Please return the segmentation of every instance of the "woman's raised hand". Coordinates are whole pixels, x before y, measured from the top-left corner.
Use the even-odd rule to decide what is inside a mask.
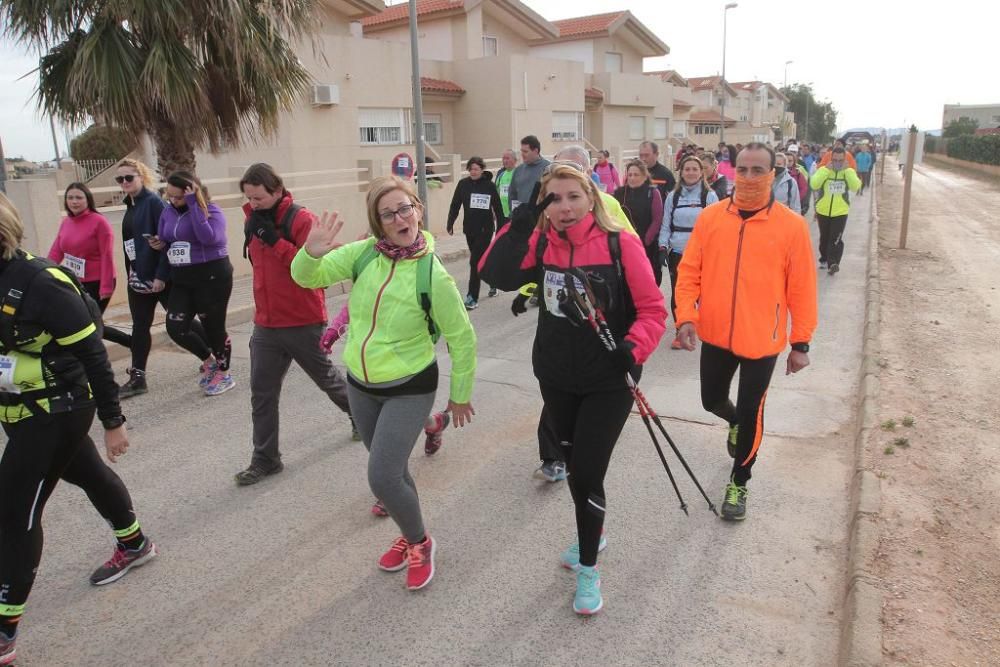
[[[305,241],[304,248],[311,257],[318,259],[344,244],[336,241],[336,237],[341,230],[344,223],[339,217],[339,213],[324,211],[321,217],[314,220],[312,227]]]

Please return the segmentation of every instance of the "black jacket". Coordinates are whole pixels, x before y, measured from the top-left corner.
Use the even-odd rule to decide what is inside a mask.
[[[467,177],[460,180],[456,187],[450,207],[447,222],[447,232],[452,233],[460,208],[463,210],[463,227],[465,235],[476,236],[485,233],[492,235],[497,227],[497,221],[502,225],[504,220],[504,216],[499,193],[492,179],[492,172],[485,171],[477,181]]]
[[[143,234],[154,236],[158,233],[159,218],[166,205],[158,194],[148,189],[143,189],[134,200],[131,196],[126,196],[124,201],[127,210],[122,223],[122,234],[123,244],[127,245],[131,240],[134,244],[135,260],[130,262],[127,249],[125,259],[126,273],[133,271],[140,279],[150,282],[156,278],[165,282],[169,281],[170,267],[165,254],[152,248]]]
[[[649,176],[651,181],[660,191],[661,198],[666,199],[667,193],[672,192],[676,185],[676,181],[670,169],[661,163],[657,162],[649,171]]]

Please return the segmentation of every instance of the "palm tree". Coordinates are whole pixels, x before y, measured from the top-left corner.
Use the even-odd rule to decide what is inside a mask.
[[[159,172],[165,175],[176,169],[195,170],[195,150],[206,147],[214,153],[226,145],[234,147],[275,135],[280,113],[293,107],[311,82],[310,75],[296,56],[290,44],[309,40],[318,24],[317,0],[133,0],[0,0],[0,22],[4,35],[41,53],[36,97],[40,110],[76,126],[93,119],[139,136],[148,132],[156,148]]]

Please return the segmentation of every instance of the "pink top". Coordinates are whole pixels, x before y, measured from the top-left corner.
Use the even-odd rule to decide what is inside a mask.
[[[82,283],[100,282],[99,295],[103,298],[111,297],[115,289],[114,234],[107,219],[99,213],[88,210],[74,216],[64,218],[54,241],[48,254],[49,259],[65,266],[78,276]]]

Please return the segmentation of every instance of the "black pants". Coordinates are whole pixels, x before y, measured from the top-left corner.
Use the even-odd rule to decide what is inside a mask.
[[[817,213],[817,218],[819,229],[819,259],[820,263],[840,264],[844,250],[843,234],[847,223],[847,215],[828,217]]]
[[[703,342],[700,362],[701,396],[704,409],[725,420],[731,426],[739,424],[736,453],[731,476],[736,484],[744,486],[751,477],[751,469],[756,459],[763,434],[763,420],[766,395],[778,356],[750,359],[739,357],[728,350]],[[736,406],[729,398],[731,384],[737,368],[740,372]]]
[[[859,193],[859,195],[863,193],[865,189],[870,186],[871,176],[871,170],[866,172],[859,172],[858,174],[860,178],[862,184]]]
[[[173,267],[172,272],[172,283],[167,305],[166,329],[172,340],[186,342],[185,348],[191,351],[203,361],[213,353],[221,370],[228,370],[231,354],[231,345],[227,344],[226,316],[233,285],[233,268],[228,258],[223,258],[214,261],[187,267]],[[196,314],[201,323],[201,331],[195,330]]]
[[[131,336],[120,330],[110,327],[104,324],[102,339],[118,344],[127,348],[131,348],[132,340]],[[110,302],[110,297],[106,298],[101,298],[100,293],[100,281],[93,281],[81,283],[84,289],[99,305],[102,314],[105,312]]]
[[[598,546],[603,526],[606,506],[604,480],[613,450],[630,412],[633,402],[632,394],[628,389],[586,394],[570,393],[542,384],[540,388],[550,418],[559,441],[572,443],[564,448],[569,473],[568,482],[574,502],[580,550],[581,565],[592,566],[596,564]]]
[[[537,430],[537,434],[539,450],[539,457],[542,462],[560,461],[564,461],[564,448],[561,444],[553,423],[550,417],[547,407],[543,404],[540,416]]]
[[[168,300],[171,289],[169,283],[167,288],[158,293],[148,294],[135,293],[131,288],[127,290],[129,306],[133,321],[132,346],[132,368],[145,371],[152,343],[150,331],[153,323],[157,303],[168,309]],[[200,322],[192,321],[190,330],[199,336],[202,340],[206,340],[207,336]],[[178,345],[197,356],[198,352],[190,346],[189,340],[187,336],[174,340]],[[203,360],[207,357],[198,357]]]
[[[671,316],[676,324],[676,286],[678,278],[678,268],[679,264],[682,259],[682,254],[672,251],[668,255],[668,269],[671,287],[671,299],[670,303],[671,309]]]
[[[662,266],[659,257],[659,249],[656,243],[645,247],[646,255],[651,265],[657,286],[660,286],[662,282]]]
[[[479,301],[481,282],[478,270],[478,265],[482,257],[488,249],[493,237],[492,230],[483,230],[478,232],[466,233],[466,238],[470,253],[470,272],[468,288],[468,293],[474,300]]]
[[[3,604],[17,606],[24,604],[31,590],[43,548],[42,514],[46,503],[60,478],[82,488],[98,512],[116,530],[125,530],[134,524],[135,518],[129,493],[120,478],[104,463],[88,433],[96,410],[91,407],[52,415],[45,413],[11,424],[4,423],[3,428],[9,439],[0,462],[0,585]]]

